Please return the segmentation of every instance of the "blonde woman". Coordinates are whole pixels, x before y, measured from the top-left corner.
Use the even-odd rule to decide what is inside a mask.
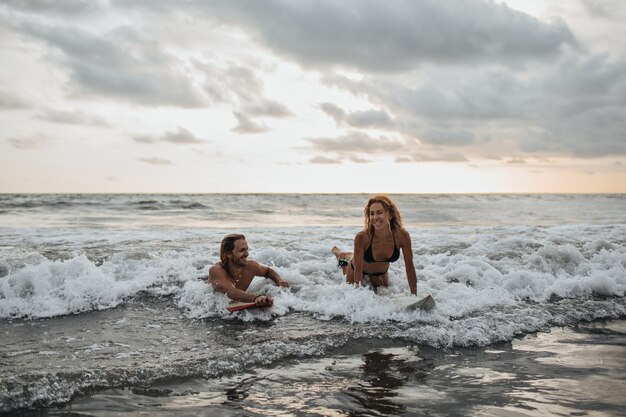
[[[353,253],[343,252],[337,247],[333,247],[332,251],[335,255],[348,283],[360,285],[367,278],[375,290],[381,286],[388,287],[388,270],[390,263],[398,260],[401,252],[404,258],[408,283],[411,294],[416,295],[417,278],[414,266],[410,234],[403,228],[401,214],[393,201],[384,195],[378,195],[369,199],[364,209],[364,228],[355,236]]]

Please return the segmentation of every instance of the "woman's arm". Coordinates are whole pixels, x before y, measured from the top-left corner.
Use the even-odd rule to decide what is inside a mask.
[[[411,238],[409,234],[405,229],[401,229],[400,234],[400,239],[401,247],[405,264],[406,271],[408,283],[411,294],[417,295],[417,277],[413,261],[413,255],[411,242]]]
[[[360,232],[355,236],[354,243],[354,248],[352,261],[354,268],[353,283],[361,286],[363,279],[363,271],[364,255],[369,239],[365,232]]]

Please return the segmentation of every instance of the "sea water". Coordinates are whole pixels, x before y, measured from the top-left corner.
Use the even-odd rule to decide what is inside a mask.
[[[411,237],[419,296],[431,294],[438,305],[430,312],[403,312],[394,299],[409,297],[403,258],[390,266],[390,286],[377,292],[347,284],[330,250],[335,245],[351,251],[354,236],[363,227],[363,207],[369,196],[280,194],[241,195],[0,195],[0,412],[38,415],[84,410],[87,416],[108,412],[160,415],[466,415],[478,409],[540,416],[544,412],[577,412],[586,409],[612,416],[626,404],[610,399],[587,407],[587,398],[555,409],[536,407],[538,414],[529,413],[528,401],[543,405],[542,399],[526,399],[525,408],[514,394],[520,383],[538,383],[509,367],[536,361],[529,338],[563,325],[575,338],[581,333],[601,344],[623,349],[613,356],[624,357],[625,332],[620,320],[597,327],[598,320],[626,318],[626,195],[393,195]],[[279,289],[261,278],[254,279],[251,290],[273,295],[275,302],[271,309],[228,313],[226,296],[214,292],[205,280],[210,265],[219,260],[219,240],[227,233],[245,233],[254,259],[271,266],[291,284],[289,290]],[[476,405],[468,399],[479,382],[501,388],[491,393],[493,400]],[[601,383],[621,387],[626,377],[625,361],[610,366],[612,375]],[[445,408],[445,403],[456,401],[456,408]]]

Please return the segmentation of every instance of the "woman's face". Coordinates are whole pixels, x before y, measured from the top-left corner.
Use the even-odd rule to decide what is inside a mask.
[[[369,212],[369,219],[370,223],[376,230],[380,230],[389,227],[389,214],[388,212],[381,203],[374,203],[370,205]]]

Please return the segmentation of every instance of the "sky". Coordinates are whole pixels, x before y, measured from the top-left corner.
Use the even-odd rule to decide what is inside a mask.
[[[0,10],[0,193],[626,193],[626,24],[626,2],[619,0],[447,0],[227,0],[219,1],[107,0],[2,0]]]

